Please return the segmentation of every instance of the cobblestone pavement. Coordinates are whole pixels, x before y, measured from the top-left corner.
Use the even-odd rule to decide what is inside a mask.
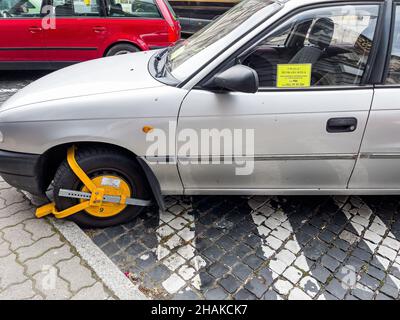
[[[87,231],[94,241],[125,272],[129,273],[132,280],[141,284],[141,290],[150,296],[165,299],[399,299],[400,277],[400,230],[399,197],[220,197],[168,197],[168,211],[159,214],[155,209],[147,211],[141,218],[127,225],[100,230]]]
[[[167,197],[168,211],[160,213],[154,208],[149,208],[134,222],[118,227],[86,231],[96,244],[136,283],[140,284],[140,290],[150,298],[171,299],[399,299],[400,279],[400,197],[386,197]],[[33,220],[32,209],[23,222],[15,221],[12,227],[5,228],[24,235],[28,232],[31,237],[29,241],[34,241],[31,225],[49,228],[44,220]],[[11,248],[3,229],[0,233],[0,251],[5,246],[16,257],[5,263],[0,260],[0,268],[19,261],[19,248]],[[0,197],[5,203],[7,213],[15,206],[12,199],[21,196],[14,189],[0,192]],[[7,88],[17,90],[28,82],[21,83],[16,75],[14,80],[7,82]],[[24,269],[23,275],[30,280],[18,279],[20,285],[37,281],[28,273],[30,269]],[[11,94],[13,90],[0,92],[0,100]],[[70,283],[69,289],[77,293],[77,288]],[[16,213],[12,216],[16,219],[23,213]],[[25,241],[21,235],[17,241]]]
[[[113,299],[109,291],[96,277],[90,269],[74,251],[73,247],[69,245],[47,220],[39,220],[34,217],[34,208],[28,199],[20,192],[8,185],[0,178],[0,300],[9,299]]]

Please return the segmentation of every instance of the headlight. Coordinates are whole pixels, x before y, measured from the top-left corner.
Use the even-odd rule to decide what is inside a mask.
[[[4,139],[3,133],[0,131],[0,143],[3,143]]]

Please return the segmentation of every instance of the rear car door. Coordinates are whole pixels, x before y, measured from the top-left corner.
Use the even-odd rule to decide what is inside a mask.
[[[374,56],[373,40],[377,30],[380,6],[376,4],[347,4],[341,5],[321,5],[306,9],[283,22],[275,29],[226,63],[227,67],[239,63],[250,67],[258,73],[260,88],[257,93],[227,92],[210,91],[199,85],[186,96],[181,108],[178,125],[178,133],[186,128],[193,128],[199,138],[203,129],[217,129],[219,133],[238,130],[242,133],[238,141],[233,139],[233,146],[249,144],[244,137],[245,130],[254,130],[254,167],[245,174],[239,172],[241,158],[251,165],[251,157],[241,157],[244,146],[238,153],[232,148],[218,148],[207,154],[179,155],[180,150],[187,142],[177,140],[180,176],[188,193],[196,193],[207,189],[226,193],[227,191],[243,193],[246,189],[253,193],[261,192],[278,193],[290,189],[298,193],[307,193],[311,190],[330,192],[346,188],[357,157],[372,101],[373,87],[367,84],[368,69]],[[200,158],[224,159],[220,162],[195,162]],[[239,155],[238,162],[232,161],[232,155]],[[226,139],[230,136],[226,134],[220,137]]]
[[[390,42],[388,50],[387,65],[384,74],[383,84],[377,85],[375,87],[374,97],[366,131],[360,150],[360,156],[349,184],[349,188],[354,189],[392,189],[394,193],[398,193],[400,189],[400,89],[400,3],[396,1],[393,5],[393,15]],[[390,19],[385,20],[390,24]]]
[[[104,25],[104,18],[101,11],[101,0],[53,0],[54,11],[56,19],[55,27],[45,30],[44,35],[47,51],[47,56],[50,62],[54,64],[62,62],[78,62],[96,58],[102,55],[99,49],[102,45],[107,35],[107,30]]]
[[[0,68],[8,68],[6,67],[14,68],[19,66],[22,68],[32,66],[33,62],[44,67],[46,63],[45,47],[43,35],[41,12],[42,0],[0,0],[0,33],[1,37],[0,46]]]

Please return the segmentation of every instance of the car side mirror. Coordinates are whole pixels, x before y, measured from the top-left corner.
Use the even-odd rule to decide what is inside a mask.
[[[259,80],[257,72],[251,68],[240,64],[238,64],[216,75],[213,79],[213,85],[219,88],[231,91],[241,92],[248,93],[257,93],[259,86]]]

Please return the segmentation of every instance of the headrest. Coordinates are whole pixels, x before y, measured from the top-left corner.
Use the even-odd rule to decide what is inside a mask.
[[[334,31],[334,23],[332,19],[328,18],[319,18],[314,24],[311,30],[309,37],[309,41],[310,43],[319,47],[323,49],[329,47],[330,43],[331,43]]]

